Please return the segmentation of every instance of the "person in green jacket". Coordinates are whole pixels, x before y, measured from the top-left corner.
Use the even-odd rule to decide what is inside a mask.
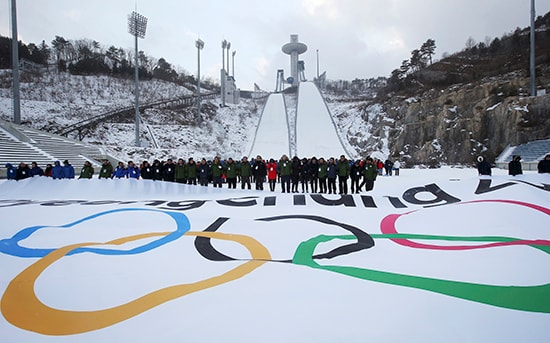
[[[185,184],[187,181],[187,166],[182,158],[179,158],[177,163],[175,167],[175,173],[174,171],[175,180],[177,183],[181,183]]]
[[[222,175],[224,172],[224,168],[218,156],[215,156],[213,160],[210,168],[211,170],[212,180],[214,188],[218,188],[216,187],[222,188]]]
[[[229,190],[230,189],[236,189],[236,185],[237,179],[238,169],[236,164],[232,158],[228,158],[224,167],[224,171],[228,185]]]
[[[87,179],[91,179],[94,173],[94,169],[90,161],[85,161],[80,174],[79,179],[85,178]]]
[[[111,178],[113,171],[113,167],[110,161],[106,159],[104,160],[103,161],[102,166],[99,175],[99,179],[104,178]]]
[[[197,185],[197,165],[192,157],[188,159],[187,168],[187,176],[188,184]]]
[[[282,193],[289,193],[291,192],[290,185],[292,170],[292,164],[287,155],[283,155],[280,160],[278,164],[278,172],[280,176],[281,180]]]
[[[363,171],[364,180],[363,180],[362,184],[365,184],[365,190],[368,191],[372,190],[374,187],[374,181],[375,181],[378,174],[378,172],[377,168],[374,164],[374,160],[370,157],[369,156],[366,160],[365,167]]]
[[[244,156],[241,161],[241,163],[239,167],[238,174],[240,176],[241,180],[241,188],[245,190],[245,184],[250,191],[251,188],[251,176],[252,174],[251,165],[247,157],[248,156]]]
[[[350,166],[349,162],[345,157],[344,155],[341,155],[337,165],[338,172],[339,188],[339,194],[347,194],[348,192],[347,180],[348,180],[350,173]]]
[[[327,184],[328,166],[324,158],[320,157],[318,161],[318,169],[319,189],[319,193],[327,193]]]

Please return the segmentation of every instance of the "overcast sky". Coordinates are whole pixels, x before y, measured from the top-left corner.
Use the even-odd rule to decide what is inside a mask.
[[[19,41],[39,44],[43,39],[49,44],[58,35],[70,40],[86,38],[98,41],[105,47],[113,46],[133,49],[133,38],[127,31],[127,16],[137,7],[137,11],[148,18],[146,38],[139,41],[139,49],[157,59],[163,57],[171,64],[195,75],[197,71],[197,51],[194,41],[200,37],[206,44],[201,53],[201,76],[219,79],[222,57],[221,41],[225,39],[231,42],[231,51],[235,50],[234,72],[230,63],[230,74],[234,73],[238,88],[250,90],[255,82],[269,92],[275,89],[277,69],[285,69],[285,77],[290,76],[289,57],[281,51],[281,46],[290,41],[290,34],[299,34],[299,40],[307,45],[309,49],[299,58],[305,61],[306,78],[313,79],[317,74],[317,49],[320,73],[326,70],[328,79],[348,79],[387,76],[395,69],[429,38],[436,41],[436,58],[462,50],[469,36],[480,42],[514,31],[516,27],[528,27],[530,23],[530,0],[415,0],[285,0],[269,1],[247,0],[193,0],[181,1],[159,0],[152,1],[138,0],[50,0],[46,1],[19,0],[17,4]],[[0,4],[0,34],[11,37],[10,0],[2,0]],[[536,15],[543,15],[550,10],[550,1],[537,0]]]

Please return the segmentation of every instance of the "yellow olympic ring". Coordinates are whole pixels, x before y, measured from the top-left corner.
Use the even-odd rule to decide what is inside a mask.
[[[80,243],[67,246],[57,249],[28,267],[11,281],[2,298],[0,306],[4,317],[12,324],[23,329],[47,335],[71,335],[101,329],[128,319],[161,304],[197,291],[217,286],[237,279],[251,272],[271,259],[269,251],[258,241],[248,236],[215,232],[186,232],[186,236],[199,236],[238,242],[248,249],[251,255],[251,260],[244,263],[225,273],[203,280],[187,284],[176,285],[157,290],[121,305],[106,309],[94,311],[71,311],[55,309],[45,305],[37,297],[34,291],[34,286],[37,279],[44,270],[74,249],[85,246],[112,244],[118,245],[140,239],[150,237],[167,235],[172,232],[152,233],[126,237],[103,243]]]

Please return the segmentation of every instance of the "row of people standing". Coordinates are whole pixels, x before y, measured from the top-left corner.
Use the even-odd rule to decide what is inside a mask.
[[[147,161],[143,161],[139,167],[132,160],[126,165],[120,161],[115,168],[108,159],[103,160],[98,179],[121,178],[146,179],[206,186],[212,183],[214,187],[222,187],[223,183],[227,183],[228,187],[235,189],[239,181],[241,189],[251,189],[254,182],[256,190],[263,190],[266,180],[271,191],[275,191],[276,185],[280,182],[282,193],[290,193],[305,192],[335,194],[348,194],[348,179],[351,179],[351,193],[359,193],[364,186],[366,191],[373,189],[376,176],[381,174],[377,165],[378,161],[369,157],[364,160],[350,161],[343,155],[337,160],[332,157],[326,160],[322,157],[318,159],[314,157],[301,159],[295,156],[290,160],[286,154],[277,161],[273,158],[266,162],[259,154],[252,162],[245,156],[239,161],[234,161],[231,157],[224,161],[217,157],[210,162],[204,158],[197,164],[192,157],[185,161],[181,158],[175,164],[171,158],[164,162],[155,159],[152,165]],[[50,176],[56,179],[75,178],[74,169],[67,159],[61,167],[59,160],[55,162],[54,166],[48,165],[44,172],[34,161],[30,169],[23,161],[18,168],[13,168],[11,164],[7,164],[8,172],[8,178],[17,180],[36,175],[43,176]],[[95,170],[90,162],[86,161],[81,169],[79,179],[88,179],[93,177]]]
[[[55,179],[71,179],[75,178],[75,172],[73,167],[68,160],[65,160],[62,166],[60,161],[55,161],[54,164],[47,164],[46,168],[42,169],[36,162],[32,162],[30,167],[26,162],[20,162],[18,166],[16,167],[10,163],[6,163],[7,175],[7,180],[20,180],[35,176],[42,176],[51,177]]]
[[[143,161],[139,169],[131,160],[126,168],[121,161],[115,169],[108,160],[104,161],[99,174],[99,178],[138,178],[206,186],[212,183],[214,187],[221,187],[225,182],[230,189],[235,189],[240,182],[240,189],[251,189],[254,182],[256,190],[263,190],[266,180],[271,191],[275,191],[276,185],[280,183],[282,193],[298,193],[301,186],[301,192],[306,192],[334,194],[348,194],[348,179],[351,179],[351,193],[359,193],[364,186],[367,191],[373,189],[378,172],[375,159],[369,158],[353,162],[346,159],[343,154],[338,160],[332,157],[327,160],[323,158],[299,158],[295,156],[290,160],[287,155],[283,155],[279,160],[271,159],[266,161],[259,155],[251,162],[246,155],[239,162],[229,158],[223,161],[217,156],[211,161],[207,161],[204,157],[198,164],[192,157],[185,161],[181,158],[176,163],[170,158],[165,163],[155,159],[152,165],[147,161]]]

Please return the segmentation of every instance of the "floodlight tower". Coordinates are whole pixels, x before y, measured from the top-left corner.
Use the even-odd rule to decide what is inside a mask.
[[[144,38],[145,36],[147,24],[147,18],[143,16],[135,11],[133,11],[128,17],[128,32],[135,37],[135,143],[138,148],[140,146],[139,129],[140,114],[139,111],[139,82],[138,47],[138,38]]]
[[[230,72],[230,65],[229,56],[231,45],[231,43],[229,42],[228,41],[227,46],[226,50],[227,48],[226,54],[227,52],[227,76],[229,76]]]
[[[299,83],[298,70],[298,59],[299,55],[303,53],[307,50],[307,46],[303,43],[298,42],[298,34],[294,34],[290,36],[291,41],[282,46],[282,50],[284,53],[290,55],[290,61],[291,75],[293,79],[292,85],[296,85]]]
[[[200,111],[201,105],[200,100],[201,102],[200,81],[200,52],[203,48],[204,47],[204,43],[201,39],[197,39],[196,44],[198,56],[198,61],[197,82],[197,116],[196,121],[197,125],[200,124]]]
[[[225,63],[225,49],[227,48],[228,44],[227,40],[224,39],[222,42],[222,68],[220,72],[221,94],[222,103],[222,107],[225,107],[225,82],[226,78]]]

